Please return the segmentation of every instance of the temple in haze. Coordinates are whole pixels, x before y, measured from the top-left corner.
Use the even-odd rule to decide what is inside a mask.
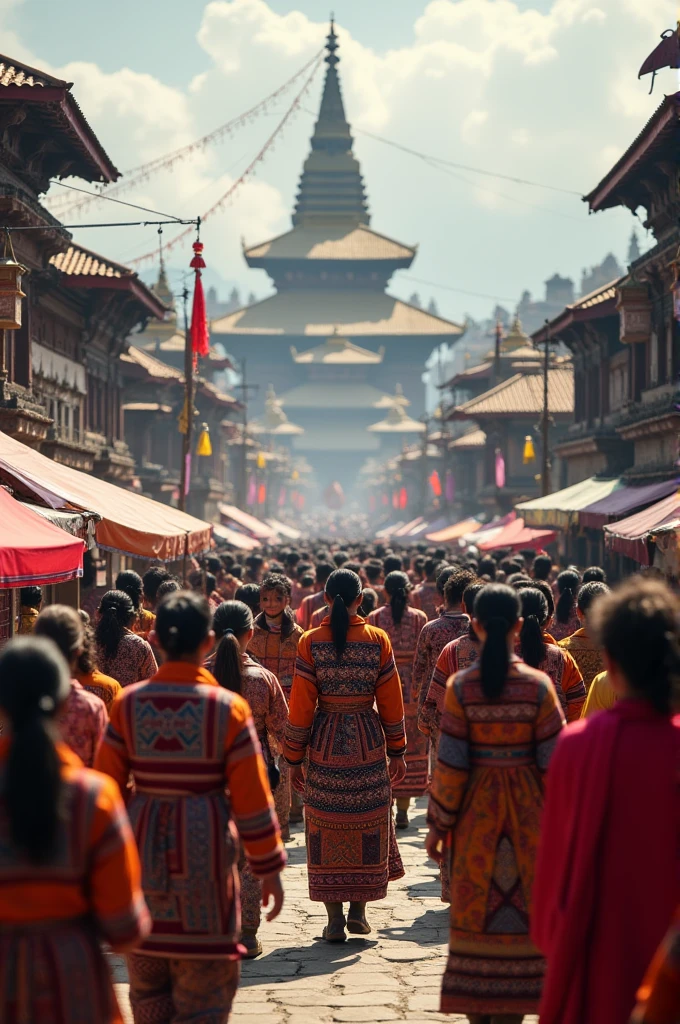
[[[303,167],[290,230],[273,239],[243,249],[248,266],[267,271],[276,293],[212,322],[212,340],[221,342],[236,363],[246,359],[248,382],[259,385],[254,414],[261,412],[269,383],[274,382],[281,406],[305,431],[292,439],[293,449],[305,454],[322,484],[334,478],[351,487],[365,458],[379,454],[389,438],[390,449],[400,434],[399,419],[411,441],[425,407],[424,368],[431,351],[444,342],[450,343],[462,335],[464,327],[391,296],[386,290],[394,272],[411,267],[417,250],[372,230],[361,168],[352,150],[352,134],[345,114],[338,73],[337,36],[332,23],[327,41],[325,83],[309,155]],[[394,400],[399,411],[392,416],[394,430],[370,430],[372,425],[382,423]],[[408,417],[403,415],[405,403],[410,406]]]

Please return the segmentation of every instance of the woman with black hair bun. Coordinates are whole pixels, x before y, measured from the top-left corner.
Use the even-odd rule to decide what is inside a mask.
[[[591,628],[617,699],[615,705],[569,727],[560,738],[550,767],[534,891],[532,937],[548,960],[540,1010],[541,1024],[589,1024],[601,1021],[626,1022],[634,1012],[637,990],[680,902],[680,719],[674,717],[680,697],[680,601],[664,582],[634,576],[611,592],[600,596],[593,608]],[[678,1021],[676,1011],[666,1017],[650,1015],[649,1021]],[[585,587],[603,586],[595,581]]]
[[[262,902],[274,901],[267,920],[277,917],[284,901],[280,874],[286,861],[268,779],[249,706],[242,696],[220,685],[203,664],[214,645],[209,604],[201,595],[182,591],[165,598],[158,607],[153,639],[167,659],[151,680],[124,689],[111,708],[109,729],[97,756],[96,767],[111,776],[125,792],[131,774],[135,789],[127,807],[142,861],[142,887],[154,922],[151,936],[129,960],[130,998],[135,1019],[168,1020],[169,1005],[177,1018],[227,1021],[239,979],[240,940],[237,869],[240,837],[253,874],[262,880]]]
[[[543,780],[564,718],[550,677],[521,662],[513,652],[522,626],[518,593],[505,585],[487,584],[475,598],[473,626],[480,643],[480,660],[453,677],[447,685],[437,763],[429,792],[427,852],[437,862],[448,856],[451,874],[451,914],[448,962],[442,984],[441,1013],[466,1014],[471,1024],[520,1024],[524,1015],[537,1013],[545,963],[529,937],[533,881],[543,804]]]
[[[144,594],[142,577],[136,572],[132,570],[124,570],[118,573],[115,583],[115,589],[127,593],[134,605],[136,617],[132,628],[133,632],[146,639],[153,628],[155,620],[155,614],[144,607]]]
[[[569,568],[558,574],[555,585],[557,593],[554,616],[551,628],[551,634],[557,642],[573,634],[580,626],[577,611],[577,598],[581,581],[579,574],[575,569]]]
[[[100,670],[105,674],[117,680],[123,687],[151,677],[156,671],[158,667],[151,645],[147,640],[133,632],[136,616],[135,606],[129,595],[123,591],[113,590],[103,595],[99,606],[95,630],[96,658]]]
[[[149,916],[139,884],[139,857],[117,785],[111,780],[87,768],[60,738],[57,719],[71,691],[67,664],[52,640],[39,637],[13,640],[0,652],[0,714],[5,732],[0,741],[0,846],[2,853],[0,860],[0,1021],[10,1021],[114,1024],[122,1020],[101,943],[120,953],[132,949],[150,930]]]
[[[341,942],[346,939],[345,924],[352,934],[368,934],[371,930],[365,911],[367,902],[385,898],[389,881],[404,876],[391,810],[392,790],[404,779],[406,742],[402,691],[388,635],[356,615],[362,599],[362,583],[357,573],[341,568],[330,575],[325,585],[325,599],[331,613],[321,626],[304,634],[299,642],[297,663],[292,687],[284,756],[292,767],[291,782],[304,795],[309,892],[311,900],[325,903],[328,919],[323,935],[327,942]],[[309,765],[305,780],[302,767],[308,753]],[[342,904],[350,903],[346,923]]]
[[[280,683],[275,674],[253,659],[247,652],[253,636],[254,622],[250,608],[240,601],[225,601],[216,610],[213,617],[213,625],[217,646],[213,654],[206,660],[205,665],[213,674],[220,685],[241,695],[248,702],[270,777],[277,776],[273,795],[280,826],[285,812],[286,821],[290,799],[290,787],[279,774],[276,755],[282,748],[288,712],[288,705]],[[260,881],[251,872],[245,857],[240,858],[242,928],[241,941],[247,951],[246,958],[254,958],[262,953],[262,945],[257,935],[261,920],[262,888]],[[289,829],[281,827],[283,842],[290,840]]]
[[[418,703],[413,696],[413,672],[414,658],[420,634],[427,621],[427,614],[423,611],[410,607],[410,594],[412,587],[408,575],[402,571],[395,571],[388,574],[383,582],[388,603],[369,614],[367,622],[383,630],[389,635],[401,683],[404,703],[407,741],[406,774],[402,782],[392,790],[397,805],[396,828],[405,830],[409,825],[408,813],[411,799],[422,796],[427,791],[429,768],[428,762],[429,746],[428,740],[418,731],[417,720]]]
[[[586,687],[580,669],[571,654],[560,646],[548,643],[545,638],[545,629],[549,619],[548,603],[543,593],[534,587],[526,587],[518,590],[522,607],[523,624],[518,640],[516,652],[525,663],[544,672],[551,678],[567,722],[570,723],[580,718],[586,699]]]

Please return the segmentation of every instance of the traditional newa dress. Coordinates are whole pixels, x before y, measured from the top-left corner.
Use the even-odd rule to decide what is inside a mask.
[[[304,798],[310,899],[323,902],[374,901],[385,897],[389,880],[401,877],[404,873],[398,851],[391,811],[391,791],[386,756],[403,756],[406,746],[402,691],[388,635],[356,615],[351,619],[345,650],[338,664],[329,617],[319,629],[306,633],[300,641],[290,704],[284,754],[290,765],[301,765],[308,751],[309,761]]]
[[[402,687],[407,741],[406,776],[392,791],[395,798],[409,798],[422,796],[427,791],[428,775],[429,740],[418,730],[417,719],[418,704],[413,695],[413,663],[419,635],[428,621],[424,611],[406,607],[401,622],[397,625],[393,619],[391,605],[387,604],[369,614],[367,622],[385,631],[389,636]]]
[[[443,603],[443,598],[437,587],[436,583],[431,581],[424,581],[413,589],[412,594],[413,606],[424,611],[428,621],[433,621],[439,616],[439,609]]]
[[[127,807],[142,861],[142,888],[154,922],[151,935],[129,961],[132,1002],[151,1019],[163,1020],[171,1016],[173,999],[200,1012],[212,990],[213,1005],[221,1010],[233,1000],[238,980],[240,920],[237,867],[240,835],[253,874],[260,877],[280,870],[286,862],[264,764],[249,707],[243,697],[220,687],[208,670],[190,664],[168,661],[150,681],[126,687],[111,707],[109,728],[97,758],[97,768],[114,777],[124,792],[131,771],[136,789]]]
[[[543,800],[543,779],[564,719],[551,679],[512,657],[502,696],[490,702],[483,693],[478,662],[455,676],[447,686],[437,763],[431,785],[428,820],[444,841],[451,841],[451,919],[448,961],[442,985],[441,1012],[448,1013],[501,1015],[536,1013],[546,964],[528,936],[531,898]]]
[[[571,635],[559,641],[558,646],[569,653],[577,664],[585,684],[586,692],[590,689],[593,679],[604,670],[604,664],[601,652],[590,633],[588,627],[581,627]]]
[[[283,748],[288,711],[286,698],[276,676],[246,654],[243,659],[243,685],[242,694],[251,710],[255,727],[265,758],[275,757]],[[239,865],[241,885],[242,928],[256,933],[260,925],[262,892],[261,881],[252,873],[246,857],[242,856]],[[282,809],[288,817],[290,787],[284,788],[285,805]],[[279,811],[281,783],[274,793],[275,808]]]
[[[55,857],[48,865],[37,865],[26,860],[11,846],[8,820],[2,806],[3,774],[12,739],[0,738],[0,1003],[0,1020],[5,1024],[95,1024],[123,1024],[101,945],[102,940],[118,951],[130,949],[148,933],[151,924],[140,886],[139,858],[118,788],[109,778],[84,768],[78,757],[64,744],[57,745],[63,788],[63,801]]]

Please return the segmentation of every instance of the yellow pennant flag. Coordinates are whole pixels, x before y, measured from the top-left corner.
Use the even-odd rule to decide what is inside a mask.
[[[535,451],[532,437],[530,435],[526,435],[525,437],[523,453],[523,463],[527,464],[535,460]]]
[[[178,429],[181,434],[186,435],[188,431],[188,403],[186,397],[185,398],[184,405],[178,419]]]
[[[199,436],[196,452],[197,456],[212,456],[212,449],[209,429],[207,424],[203,422],[201,432]]]

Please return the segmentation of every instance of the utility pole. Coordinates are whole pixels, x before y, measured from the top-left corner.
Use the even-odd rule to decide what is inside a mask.
[[[551,338],[550,322],[546,318],[545,323],[546,328],[543,379],[542,441],[542,461],[541,488],[542,496],[548,495],[551,489],[550,478],[549,427],[550,414],[549,409],[549,369]]]
[[[193,422],[193,356],[191,342],[191,335],[188,314],[188,305],[189,291],[185,284],[182,294],[185,331],[185,353],[184,364],[185,386],[185,399],[184,410],[186,414],[186,430],[183,435],[179,501],[178,505],[181,511],[186,511],[186,499],[190,485],[191,473],[191,442]]]
[[[259,385],[247,384],[246,365],[245,357],[241,362],[241,383],[234,389],[240,392],[240,397],[242,408],[241,464],[239,468],[239,484],[237,492],[237,506],[245,508],[247,496],[247,467],[248,415],[247,405],[251,391],[254,395],[259,389]]]

